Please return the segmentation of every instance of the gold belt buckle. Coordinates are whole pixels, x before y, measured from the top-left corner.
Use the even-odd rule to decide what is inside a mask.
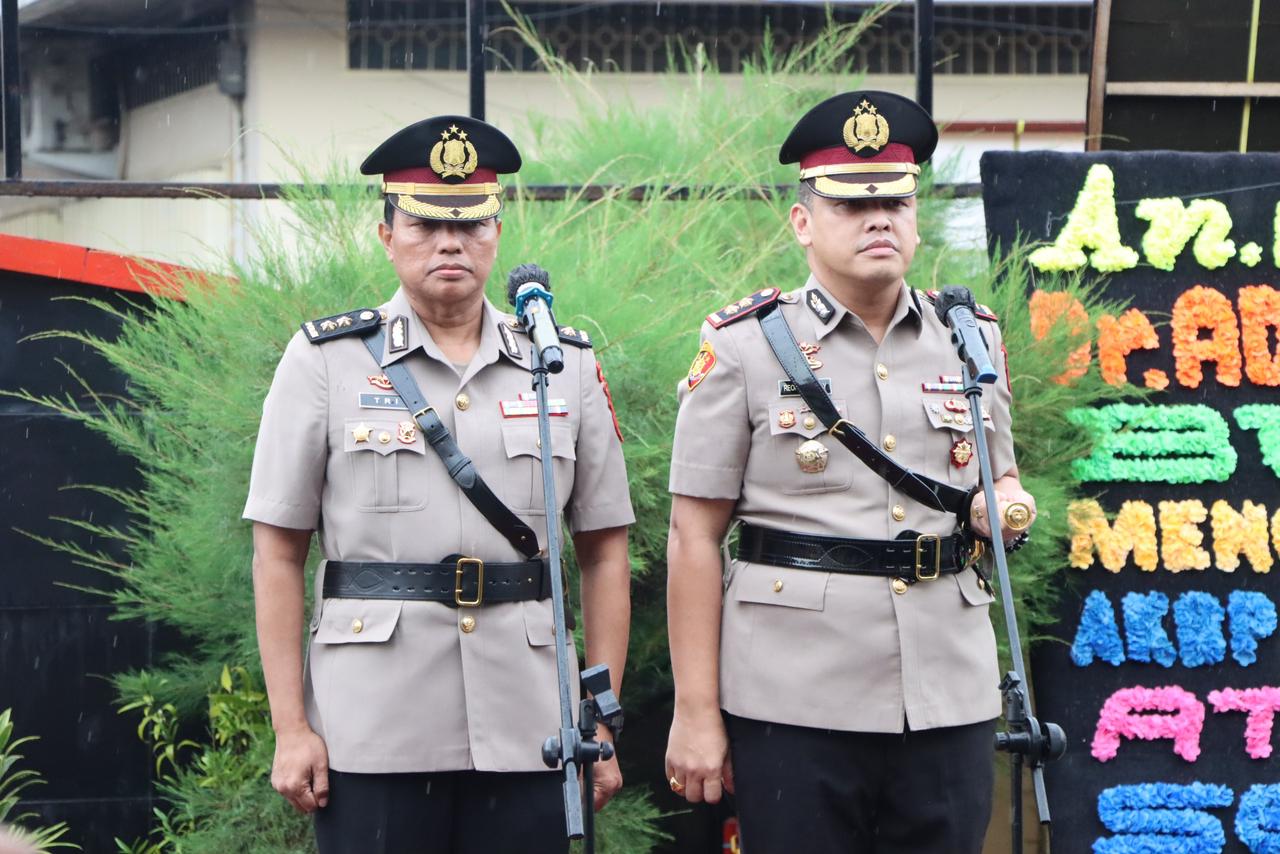
[[[416,421],[426,414],[426,413],[434,410],[434,406],[429,405],[418,411],[413,413],[412,416],[414,419]]]
[[[475,607],[481,605],[483,600],[484,570],[484,564],[483,560],[471,557],[462,557],[457,560],[455,576],[455,603],[461,607]],[[475,566],[477,574],[477,592],[473,600],[463,599],[462,586],[464,575],[468,566]]]
[[[941,543],[942,537],[938,535],[918,535],[915,542],[915,574],[918,581],[936,580],[940,575],[941,563]],[[922,573],[921,559],[924,541],[932,540],[935,545],[935,556],[932,575]]]

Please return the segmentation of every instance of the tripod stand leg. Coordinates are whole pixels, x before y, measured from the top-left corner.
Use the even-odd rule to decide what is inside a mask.
[[[588,761],[583,763],[582,770],[582,782],[581,791],[584,828],[583,849],[583,854],[594,854],[595,849],[594,820],[594,796],[593,773],[594,762]]]
[[[1010,757],[1011,775],[1010,779],[1011,793],[1011,807],[1012,811],[1011,822],[1011,854],[1023,854],[1023,844],[1022,795],[1023,761],[1021,753],[1013,753]]]

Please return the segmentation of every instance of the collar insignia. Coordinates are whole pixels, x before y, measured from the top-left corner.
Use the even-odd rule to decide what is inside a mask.
[[[824,323],[829,320],[836,310],[818,290],[814,289],[807,292],[807,304],[810,310],[817,316],[820,321]]]

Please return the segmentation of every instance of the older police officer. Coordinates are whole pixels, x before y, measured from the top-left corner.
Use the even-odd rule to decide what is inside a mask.
[[[362,165],[364,174],[382,174],[386,206],[378,234],[401,285],[381,308],[358,309],[306,322],[286,348],[264,405],[245,516],[253,521],[258,635],[277,743],[271,782],[297,809],[313,813],[321,852],[557,852],[567,850],[559,775],[542,765],[541,743],[559,728],[552,609],[544,562],[545,526],[539,439],[530,390],[531,345],[512,317],[497,310],[483,295],[502,231],[499,174],[517,171],[521,156],[498,129],[466,117],[442,116],[412,124],[383,142]],[[608,664],[619,689],[630,625],[627,526],[633,521],[620,442],[601,370],[584,333],[562,329],[566,367],[551,383],[555,480],[581,568],[587,659]],[[303,566],[314,530],[322,552],[307,662],[302,660]],[[597,808],[622,786],[616,760],[597,770]]]
[[[915,193],[918,173],[935,148],[938,132],[924,109],[897,95],[868,91],[833,96],[802,117],[781,149],[782,163],[800,162],[801,187],[789,219],[811,269],[807,283],[788,293],[769,287],[707,316],[698,353],[681,388],[669,489],[674,493],[669,550],[669,618],[677,703],[666,758],[671,788],[693,801],[718,801],[723,787],[735,790],[744,850],[751,853],[979,852],[991,808],[993,720],[1000,713],[996,648],[987,605],[993,599],[977,564],[973,537],[990,535],[983,497],[970,498],[978,479],[972,431],[988,431],[1001,508],[1027,523],[1035,503],[1019,484],[1010,431],[1010,390],[1001,381],[975,426],[959,383],[960,361],[928,295],[903,281],[917,245]],[[946,512],[930,506],[909,481],[946,486],[958,503]],[[721,543],[733,521],[741,522],[736,557],[722,568]],[[994,317],[985,312],[982,326],[998,365],[1002,342]],[[844,440],[863,442],[856,457]]]

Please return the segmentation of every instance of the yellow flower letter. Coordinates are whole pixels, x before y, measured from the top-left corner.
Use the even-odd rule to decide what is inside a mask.
[[[1136,267],[1140,258],[1137,252],[1121,243],[1115,200],[1115,186],[1113,171],[1104,164],[1094,164],[1090,168],[1081,191],[1064,227],[1053,244],[1036,250],[1029,256],[1031,264],[1039,271],[1060,271],[1081,269],[1087,262],[1100,272],[1115,272]],[[1092,257],[1086,258],[1083,248],[1093,249]]]

